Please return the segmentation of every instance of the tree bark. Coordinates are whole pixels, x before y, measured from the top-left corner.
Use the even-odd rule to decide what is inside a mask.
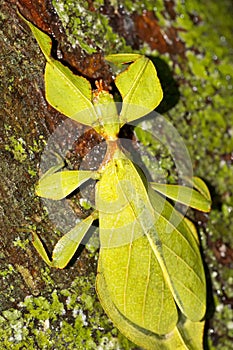
[[[64,340],[63,349],[68,343],[79,349],[77,335],[68,338],[68,323],[75,327],[77,320],[67,305],[66,295],[76,295],[77,300],[72,307],[82,315],[90,316],[89,330],[80,335],[80,339],[87,336],[86,349],[100,345],[104,335],[111,341],[119,342],[121,348],[136,349],[133,345],[116,332],[103,313],[94,292],[94,274],[96,270],[96,255],[85,249],[69,270],[57,271],[47,269],[31,244],[31,231],[39,232],[51,250],[57,236],[56,229],[46,214],[42,204],[34,192],[41,156],[47,139],[66,118],[49,106],[44,98],[44,80],[43,75],[45,60],[28,28],[17,13],[17,5],[22,14],[51,36],[54,44],[54,56],[60,57],[75,72],[89,79],[94,87],[95,80],[103,79],[106,88],[111,89],[113,72],[104,60],[104,54],[109,53],[111,47],[120,52],[124,50],[146,50],[153,58],[164,89],[165,97],[158,111],[171,121],[184,139],[191,156],[195,175],[200,176],[208,182],[213,200],[213,212],[208,216],[198,213],[192,215],[202,237],[203,256],[206,263],[210,294],[206,340],[215,350],[232,343],[232,283],[233,241],[230,229],[233,223],[230,215],[233,206],[232,197],[233,180],[232,169],[233,158],[232,135],[232,34],[230,13],[232,2],[226,0],[218,4],[208,1],[200,6],[197,1],[189,0],[184,4],[178,1],[163,1],[160,6],[156,0],[148,3],[122,1],[119,7],[107,1],[101,6],[98,1],[84,1],[79,3],[90,17],[82,17],[82,29],[88,27],[88,18],[99,23],[105,17],[108,37],[103,40],[103,47],[96,32],[96,44],[88,29],[73,48],[62,13],[57,13],[51,1],[16,1],[0,3],[1,90],[0,101],[0,161],[1,167],[0,190],[1,195],[0,214],[0,250],[1,276],[0,285],[1,325],[0,338],[7,350],[15,346],[35,349],[46,348],[53,349],[61,340],[56,334],[56,326],[61,322],[67,325],[64,330],[59,324],[59,331]],[[53,326],[46,340],[42,341],[40,330],[42,326],[46,329],[47,318]],[[96,135],[92,134],[82,140],[89,147],[97,142]],[[45,316],[46,302],[57,317]],[[85,52],[84,47],[88,44],[95,52]],[[218,306],[214,316],[212,297]],[[80,286],[72,284],[78,275]],[[17,325],[18,330],[12,330],[12,325]],[[98,326],[105,329],[98,331]],[[30,308],[28,295],[31,299]]]

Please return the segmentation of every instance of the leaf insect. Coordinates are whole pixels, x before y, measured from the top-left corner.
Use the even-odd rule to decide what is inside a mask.
[[[34,232],[34,245],[44,261],[50,266],[62,269],[68,264],[95,219],[99,220],[100,247],[96,288],[99,299],[108,316],[123,334],[139,346],[145,349],[165,350],[184,349],[199,350],[203,348],[202,342],[206,304],[206,286],[205,275],[199,248],[198,236],[192,223],[181,215],[166,198],[173,200],[205,212],[210,210],[211,201],[208,189],[200,178],[190,178],[191,187],[156,183],[145,183],[134,164],[127,156],[121,147],[118,138],[119,129],[126,123],[142,117],[147,112],[153,111],[163,98],[163,92],[154,66],[148,58],[139,54],[115,54],[105,57],[108,62],[119,65],[128,64],[128,68],[116,75],[115,84],[123,100],[121,111],[118,112],[113,98],[109,92],[103,90],[99,82],[98,92],[93,92],[87,79],[73,74],[70,70],[51,56],[51,39],[31,24],[27,22],[47,61],[45,69],[45,90],[48,103],[66,116],[91,127],[106,138],[107,152],[103,162],[97,171],[63,170],[52,169],[40,179],[36,189],[37,195],[55,200],[63,199],[90,178],[97,180],[95,191],[95,208],[87,218],[81,221],[57,242],[50,260],[38,235]]]

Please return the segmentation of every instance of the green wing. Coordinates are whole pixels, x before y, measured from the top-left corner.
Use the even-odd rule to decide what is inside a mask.
[[[101,256],[100,255],[96,285],[97,293],[100,301],[106,313],[123,335],[124,335],[129,339],[142,348],[148,350],[199,350],[203,348],[203,340],[204,322],[192,322],[189,320],[181,318],[175,328],[168,334],[161,336],[140,327],[125,317],[117,308],[113,302],[109,293],[102,268]]]
[[[153,209],[149,201],[148,197],[141,179],[131,161],[122,155],[122,159],[115,159],[108,164],[104,171],[100,180],[96,186],[96,208],[100,211],[101,245],[103,247],[118,247],[128,243],[133,239],[143,236],[150,228],[154,223]]]
[[[110,297],[120,313],[130,321],[141,327],[158,334],[167,334],[174,328],[177,322],[177,305],[183,314],[193,322],[201,321],[205,313],[205,277],[197,241],[189,227],[178,212],[174,208],[156,192],[152,192],[149,198],[143,182],[132,162],[122,156],[122,159],[114,159],[109,165],[97,185],[96,198],[96,205],[99,212],[100,237],[101,247],[100,255],[101,259],[101,267]]]
[[[113,160],[106,169],[101,179],[97,184],[96,197],[96,206],[99,211],[100,240],[101,244],[100,257],[101,265],[111,298],[113,302],[121,313],[131,321],[135,323],[139,326],[159,334],[164,334],[170,332],[175,326],[178,320],[177,309],[172,295],[162,273],[161,269],[155,256],[145,235],[145,231],[148,230],[153,223],[153,208],[150,206],[148,198],[142,182],[133,165],[127,158],[117,160]]]
[[[176,302],[183,314],[189,319],[194,322],[199,321],[204,317],[206,309],[206,288],[205,275],[201,257],[197,240],[190,227],[183,218],[180,213],[175,210],[173,206],[166,201],[161,201],[161,196],[154,191],[150,193],[150,198],[155,211],[155,226],[147,235],[150,242],[151,246],[157,257],[161,262],[160,264],[164,275],[167,275],[167,280]],[[156,245],[156,238],[159,237],[160,246]]]
[[[162,272],[158,262],[145,235],[128,244],[121,247],[109,248],[101,248],[100,252],[99,261],[112,301],[122,315],[139,327],[158,334],[166,334],[172,331],[175,327],[178,321],[178,315],[176,306],[171,292]]]

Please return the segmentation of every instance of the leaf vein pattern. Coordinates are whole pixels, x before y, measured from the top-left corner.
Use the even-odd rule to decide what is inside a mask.
[[[127,294],[128,279],[129,275],[129,269],[131,257],[132,245],[132,243],[130,243],[129,246],[129,251],[127,264],[126,269],[125,283],[124,288],[124,312],[126,315],[126,308],[127,300],[126,302]]]
[[[158,329],[160,329],[160,325],[162,317],[164,302],[164,281],[162,281],[161,292],[161,305],[159,314]]]
[[[58,76],[60,72],[60,74],[65,82],[71,87],[74,92],[80,94],[85,100],[85,101],[88,105],[88,107],[92,106],[91,101],[87,99],[87,98],[77,87],[71,80],[67,80],[67,78],[65,74],[58,68],[57,67],[52,65],[52,63],[48,62],[48,64],[52,66],[53,70],[55,68],[58,72]]]
[[[186,242],[194,254],[196,255],[196,252],[190,243],[184,235],[178,230],[177,229],[174,225],[174,224],[169,221],[166,217],[162,216],[162,217],[165,221],[166,223],[167,221],[168,225],[170,225],[176,233],[177,234],[179,235],[182,240]],[[159,217],[159,215],[156,211],[156,216]]]
[[[150,61],[146,62],[140,71],[140,72],[137,76],[137,77],[134,81],[131,88],[127,94],[125,95],[125,99],[126,99],[128,95],[135,91],[136,88],[138,84],[138,82],[141,78],[144,73],[145,70],[149,62]]]
[[[203,303],[199,297],[197,297],[197,296],[190,288],[186,287],[184,283],[179,280],[175,277],[173,277],[173,280],[176,280],[178,284],[180,284],[188,293],[189,291],[191,295],[192,294],[195,299],[198,300],[199,303],[202,304],[203,304]]]
[[[145,319],[144,319],[146,303],[147,299],[148,288],[149,286],[151,271],[151,260],[152,256],[151,258],[152,251],[149,245],[148,248],[149,254],[148,263],[147,278],[146,283],[144,295],[142,309],[142,320],[143,326],[145,323]]]
[[[193,271],[194,274],[198,280],[202,283],[204,282],[200,279],[200,277],[199,276],[187,262],[174,252],[175,251],[170,248],[165,244],[163,244],[163,248],[164,247],[168,250],[169,250],[170,253],[178,259],[182,261],[184,265],[186,265],[189,270]]]

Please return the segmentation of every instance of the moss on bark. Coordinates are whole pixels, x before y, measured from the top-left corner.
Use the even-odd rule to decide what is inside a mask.
[[[121,2],[124,8],[118,6],[118,2],[111,1],[103,13],[98,9],[105,4],[100,1],[81,1],[75,10],[72,1],[53,1],[72,45],[78,44],[90,54],[100,48],[104,53],[136,50],[156,58],[155,62],[164,84],[165,94],[171,93],[171,75],[178,86],[159,110],[175,126],[188,148],[192,161],[194,174],[203,178],[209,185],[213,201],[213,209],[209,216],[190,213],[198,227],[202,242],[203,255],[207,266],[209,287],[212,292],[214,304],[209,302],[208,322],[206,342],[210,349],[230,349],[233,336],[232,312],[233,298],[233,275],[232,271],[233,257],[232,218],[233,202],[232,196],[233,180],[232,169],[233,157],[232,78],[232,34],[231,1],[225,0],[221,2],[189,0],[185,2],[175,1],[132,1],[126,0]],[[47,242],[50,249],[58,234],[34,193],[39,160],[48,136],[62,120],[61,116],[49,107],[44,99],[43,82],[44,59],[30,33],[19,18],[14,4],[2,3],[0,7],[1,34],[0,39],[2,69],[1,74],[1,106],[0,110],[1,170],[0,188],[2,197],[0,209],[1,249],[0,256],[1,260],[0,301],[1,306],[0,327],[1,346],[6,349],[56,349],[87,349],[131,349],[136,348],[117,332],[102,311],[95,294],[94,287],[97,253],[84,250],[76,263],[69,270],[59,271],[48,269],[36,254],[30,240],[30,232],[35,229],[44,237],[49,237]],[[149,41],[147,33],[148,28],[158,29],[159,44]],[[141,135],[141,142],[154,152],[154,145],[145,135]],[[166,157],[157,170],[162,172],[171,165]],[[114,13],[121,19],[118,33]],[[144,10],[154,11],[156,18],[156,26],[152,15]],[[128,36],[121,35],[128,27]],[[144,16],[144,28],[140,16]],[[153,127],[153,120],[148,128]]]

